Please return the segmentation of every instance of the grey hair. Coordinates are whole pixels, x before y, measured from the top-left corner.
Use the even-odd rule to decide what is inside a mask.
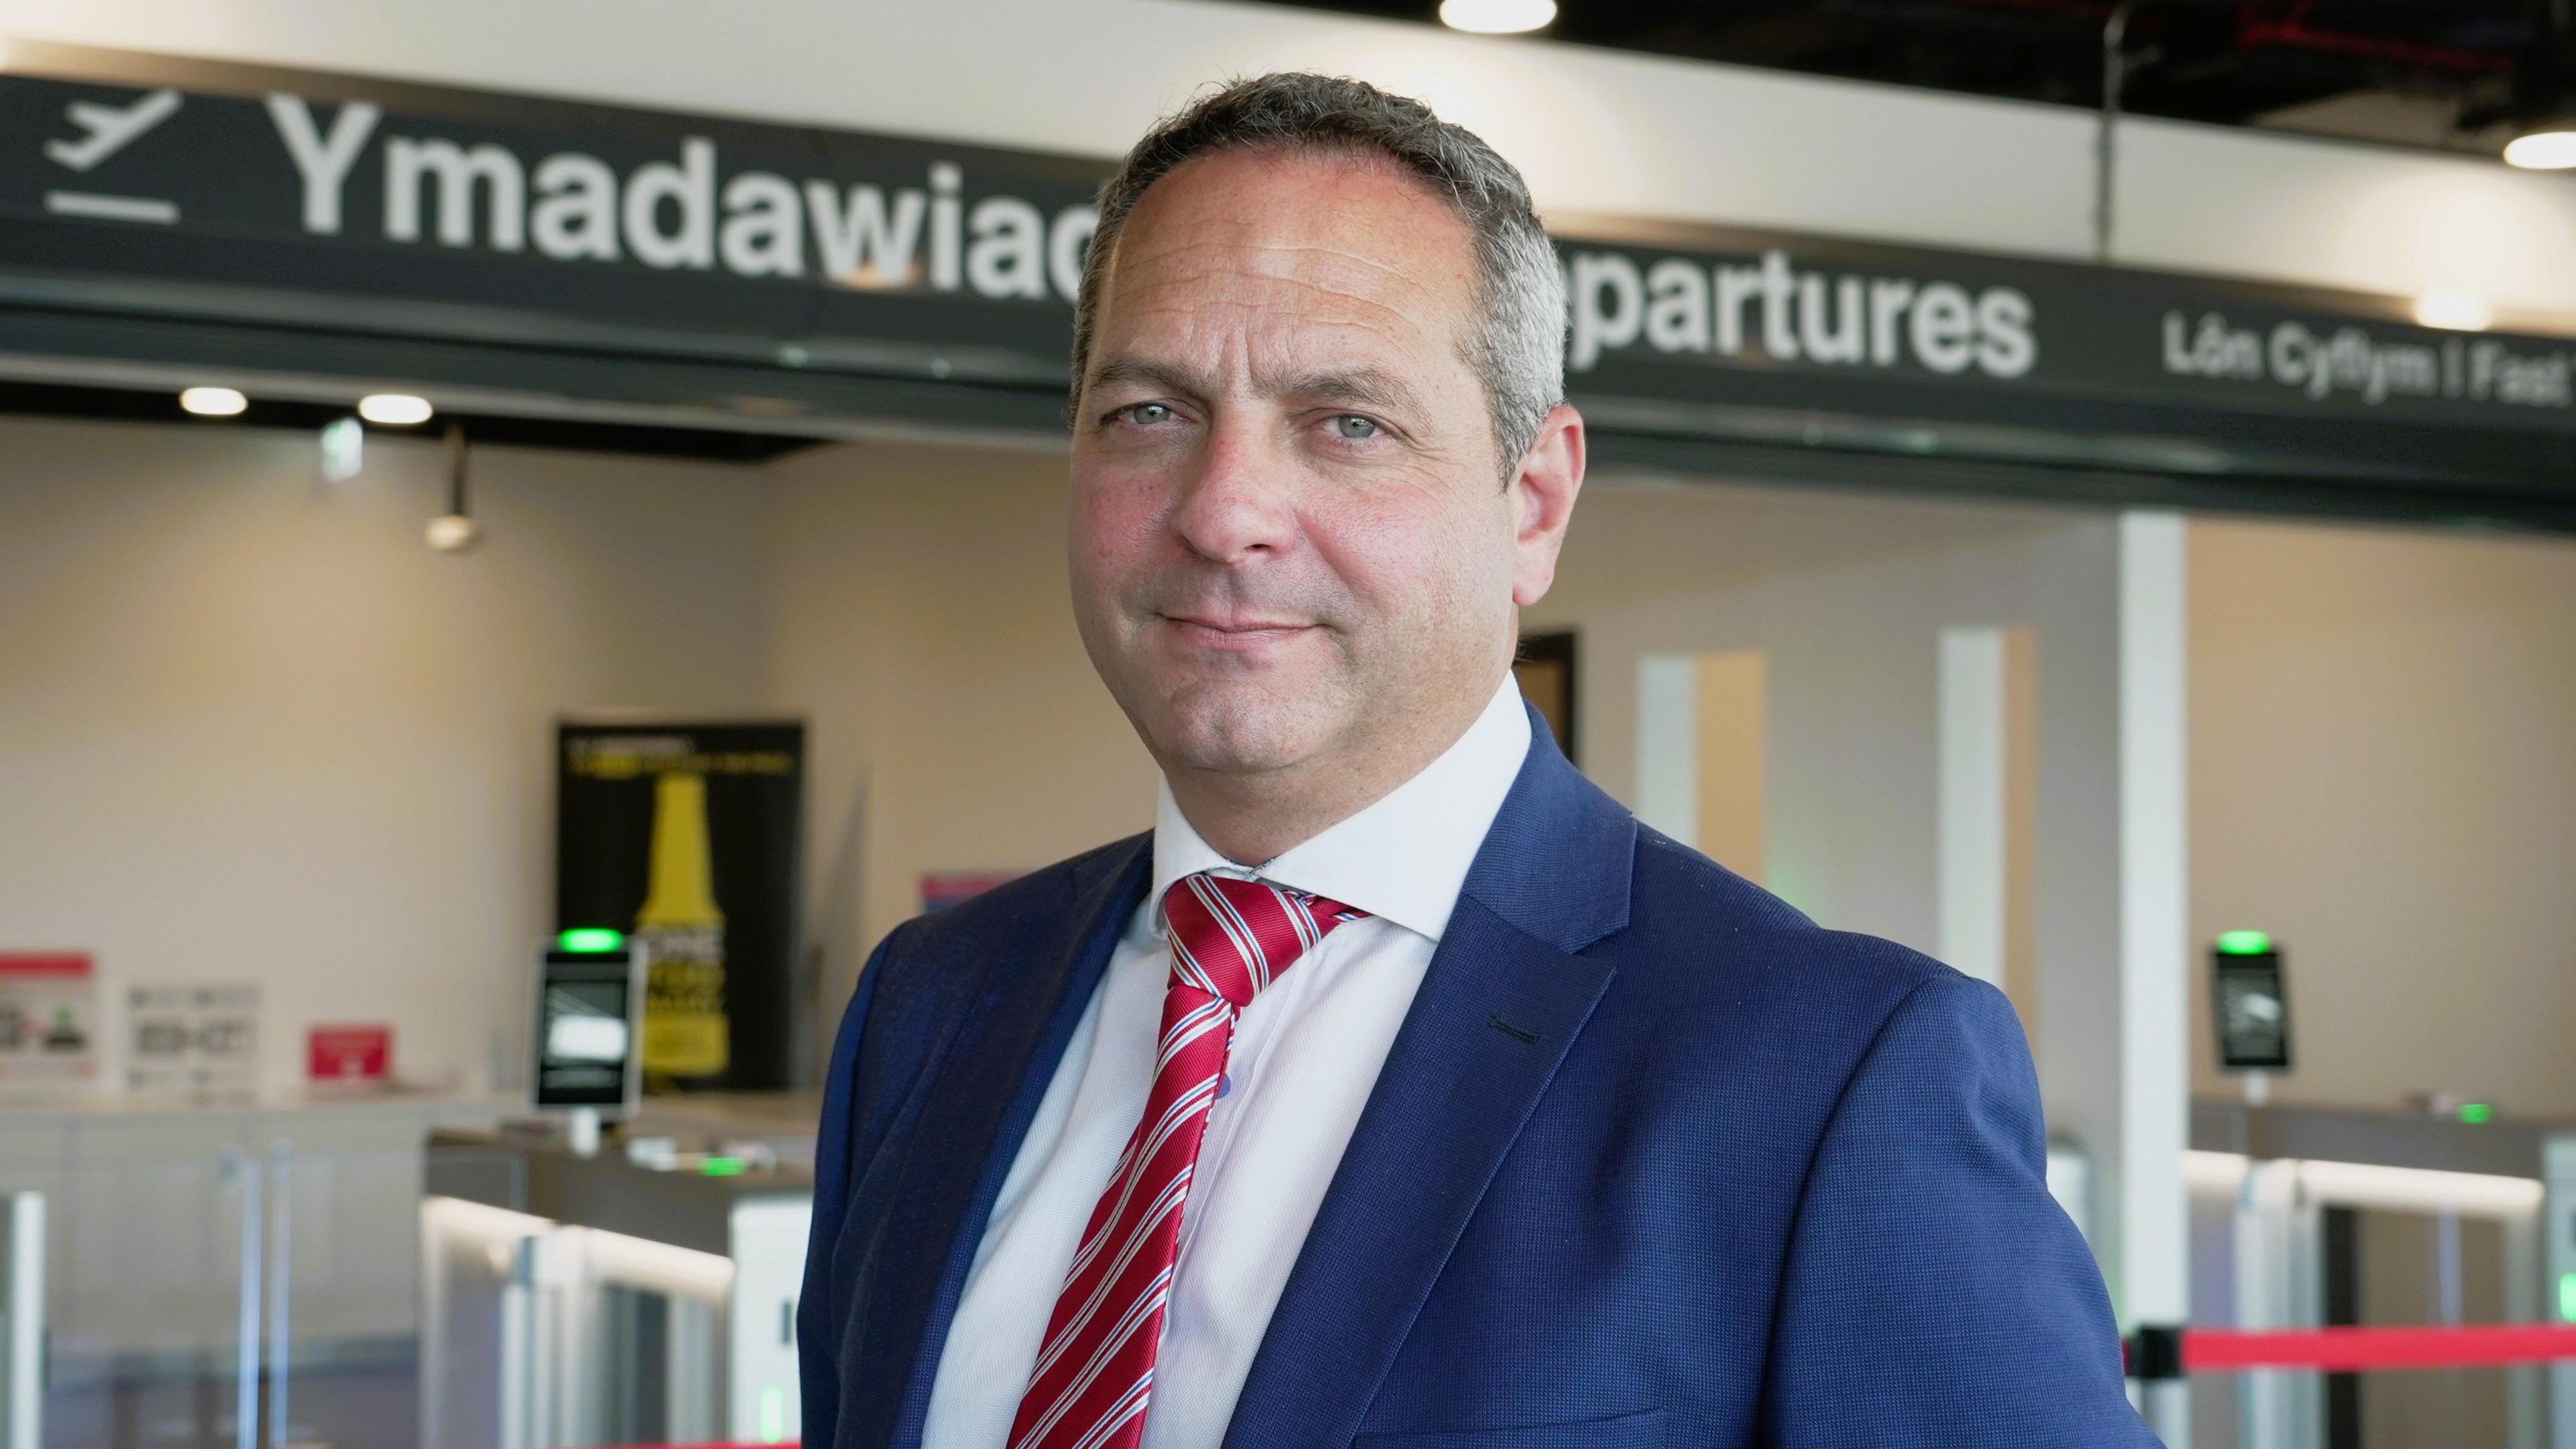
[[[1563,394],[1566,285],[1552,244],[1541,226],[1522,175],[1476,134],[1438,119],[1425,104],[1352,79],[1286,71],[1232,82],[1157,123],[1131,150],[1098,195],[1099,223],[1086,255],[1076,309],[1070,407],[1078,410],[1104,277],[1121,231],[1136,204],[1154,183],[1197,155],[1238,147],[1383,155],[1423,179],[1447,199],[1472,232],[1478,265],[1475,316],[1462,351],[1487,390],[1493,433],[1508,477]]]

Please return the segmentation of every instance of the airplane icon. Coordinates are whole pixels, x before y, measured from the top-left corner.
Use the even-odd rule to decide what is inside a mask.
[[[91,102],[72,102],[65,108],[68,119],[88,134],[77,140],[59,139],[46,142],[46,156],[75,172],[87,172],[174,114],[182,104],[181,92],[169,87],[147,93],[123,108]],[[168,225],[178,222],[178,204],[167,199],[112,195],[82,191],[48,190],[44,199],[50,213],[92,219]]]
[[[48,157],[73,171],[88,171],[175,113],[183,102],[177,89],[163,88],[145,94],[129,106],[118,107],[89,102],[72,102],[67,108],[68,118],[89,134],[81,140],[50,140],[44,148]]]

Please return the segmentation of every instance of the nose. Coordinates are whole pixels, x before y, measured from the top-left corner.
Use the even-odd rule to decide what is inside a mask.
[[[1253,418],[1221,414],[1212,426],[1195,471],[1183,484],[1183,495],[1171,521],[1175,532],[1192,552],[1219,564],[1236,565],[1287,552],[1296,538],[1293,464],[1275,438]]]

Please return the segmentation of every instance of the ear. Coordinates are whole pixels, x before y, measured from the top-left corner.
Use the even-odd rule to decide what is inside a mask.
[[[1572,405],[1559,404],[1549,412],[1507,486],[1515,531],[1514,602],[1523,609],[1537,603],[1551,588],[1559,552],[1585,474],[1586,442],[1584,420]]]

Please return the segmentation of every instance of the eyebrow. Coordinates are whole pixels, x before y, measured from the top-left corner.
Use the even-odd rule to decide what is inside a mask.
[[[1408,414],[1420,411],[1418,395],[1399,376],[1379,368],[1363,367],[1354,369],[1318,371],[1283,377],[1255,377],[1255,392],[1266,399],[1298,399],[1379,407]],[[1204,401],[1218,390],[1208,378],[1181,367],[1129,356],[1104,363],[1091,377],[1090,389],[1126,384],[1141,384],[1189,400]]]
[[[1137,358],[1119,358],[1106,363],[1094,372],[1085,391],[1123,384],[1139,384],[1194,400],[1203,400],[1211,390],[1205,380],[1178,367]]]
[[[1377,368],[1360,368],[1298,375],[1261,389],[1267,396],[1372,406],[1410,415],[1420,410],[1415,393],[1399,376]]]

